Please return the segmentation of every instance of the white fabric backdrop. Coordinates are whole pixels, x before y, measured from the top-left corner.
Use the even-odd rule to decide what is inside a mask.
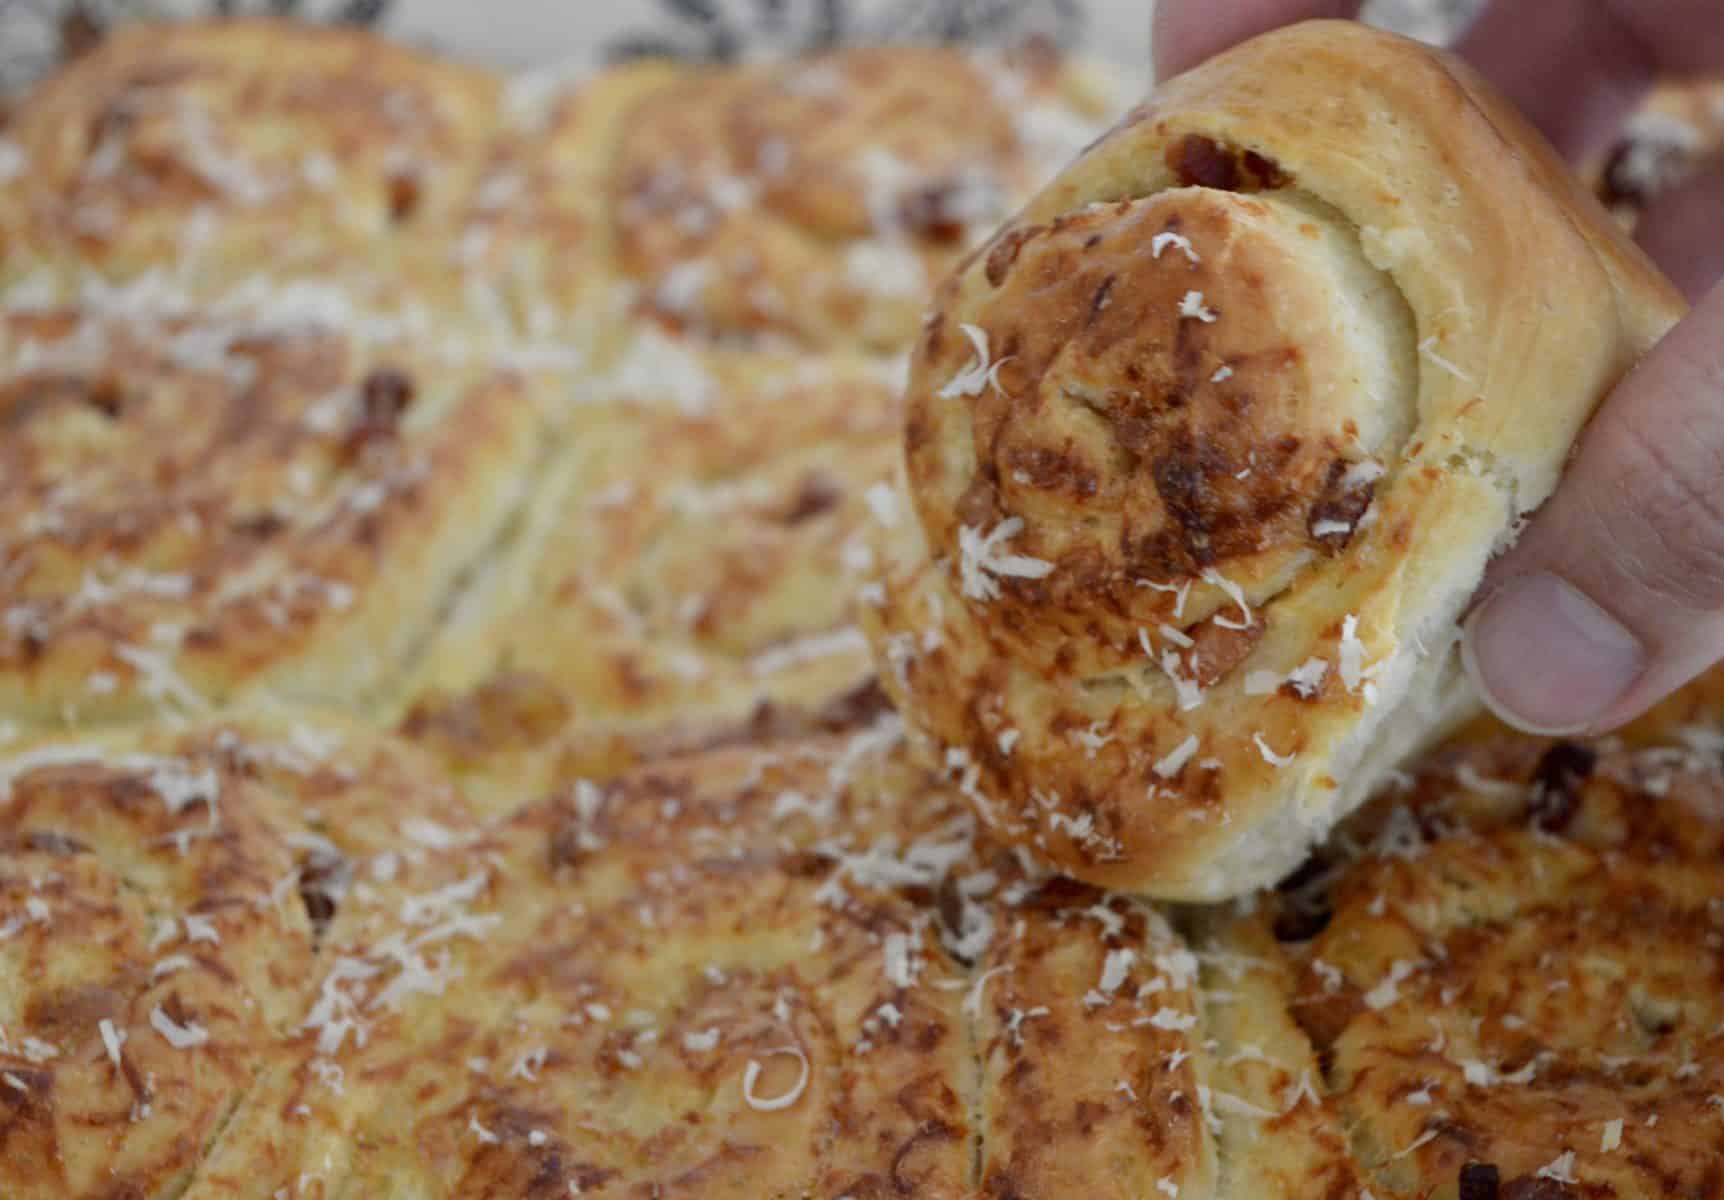
[[[215,12],[288,12],[308,19],[373,24],[408,40],[501,66],[594,65],[626,46],[648,44],[694,57],[777,53],[826,40],[836,31],[845,41],[895,38],[1015,41],[1029,33],[1045,32],[1087,54],[1115,62],[1128,83],[1148,85],[1153,0],[0,0],[0,94],[28,83],[96,29],[122,21],[205,15]],[[1436,40],[1479,0],[1369,0],[1367,14],[1405,31]],[[1218,7],[1238,0],[1207,0]]]

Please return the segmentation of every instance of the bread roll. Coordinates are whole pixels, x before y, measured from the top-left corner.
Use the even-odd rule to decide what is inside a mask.
[[[452,827],[463,819],[457,799],[411,750],[312,714],[279,714],[176,732],[157,730],[20,743],[0,761],[0,1193],[10,1200],[63,1200],[68,1197],[179,1195],[259,1075],[280,1063],[306,1010],[316,973],[316,937],[350,884],[353,860],[417,845],[406,833]]]
[[[1552,489],[1567,450],[1595,403],[1683,312],[1679,297],[1574,184],[1548,147],[1466,68],[1438,51],[1355,25],[1315,23],[1268,34],[1166,84],[1040,194],[942,287],[916,351],[907,402],[906,472],[927,547],[902,547],[869,616],[887,685],[997,828],[1084,879],[1185,900],[1234,896],[1281,876],[1398,761],[1469,708],[1454,653],[1456,620],[1490,558]]]
[[[605,267],[610,248],[606,200],[623,119],[641,100],[679,76],[669,64],[640,64],[578,82],[525,76],[513,80],[414,53],[355,30],[264,19],[124,29],[26,97],[0,142],[0,282],[18,282],[61,301],[77,300],[92,280],[173,294],[198,305],[310,286],[416,336],[434,328],[444,356],[583,366],[605,323],[624,311]]]
[[[1344,1136],[1319,1100],[1311,1051],[1284,1008],[1274,949],[1221,928],[1191,944],[1150,904],[1025,870],[1017,855],[983,838],[960,795],[905,759],[891,717],[858,736],[724,750],[569,789],[487,826],[445,828],[443,843],[354,864],[356,882],[324,937],[312,1004],[287,1058],[247,1099],[187,1193],[190,1200],[266,1197],[311,1175],[329,1195],[623,1195],[931,1197],[1084,1196],[1121,1200],[1171,1193],[1199,1200],[1297,1200],[1357,1196]]]
[[[1092,137],[1112,110],[1103,80],[1047,54],[998,55],[901,46],[863,48],[741,69],[700,72],[654,95],[631,112],[621,139],[612,204],[621,267],[640,285],[642,308],[709,335],[885,350],[907,345],[929,288],[980,237]]]
[[[420,56],[357,32],[261,20],[177,27],[135,27],[122,31],[43,85],[22,104],[6,132],[20,167],[0,209],[7,273],[40,263],[82,262],[112,278],[126,278],[189,257],[188,270],[227,275],[331,263],[340,254],[374,251],[419,225],[445,222],[469,189],[500,115],[503,88],[489,74]]]
[[[1272,906],[1298,976],[1292,1010],[1326,1062],[1335,1111],[1349,1129],[1375,1195],[1422,1196],[1468,1178],[1496,1177],[1504,1195],[1649,1196],[1704,1194],[1718,1183],[1724,1008],[1710,982],[1724,969],[1724,928],[1718,898],[1724,886],[1724,788],[1716,727],[1691,729],[1661,745],[1537,741],[1513,736],[1440,751],[1404,788],[1365,809]]]
[[[584,401],[569,417],[568,437],[519,532],[449,617],[414,680],[402,729],[441,756],[485,802],[509,810],[558,781],[606,778],[634,762],[731,742],[767,740],[817,728],[846,728],[884,710],[866,641],[855,623],[854,592],[872,565],[867,532],[878,508],[893,516],[904,508],[890,488],[901,414],[892,374],[872,362],[717,349],[648,327],[628,338],[607,372],[580,385]]]
[[[69,308],[20,306],[0,313],[0,711],[8,724],[43,725],[197,715],[246,695],[267,694],[355,707],[383,701],[461,575],[522,500],[548,423],[532,379],[513,371],[450,368],[415,346],[367,342],[320,311],[307,316],[286,293],[259,315],[220,311],[159,312],[118,292]]]

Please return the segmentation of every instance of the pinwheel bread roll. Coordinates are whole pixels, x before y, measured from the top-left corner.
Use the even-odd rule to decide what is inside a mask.
[[[1681,299],[1585,196],[1542,140],[1462,64],[1418,44],[1349,24],[1304,24],[1252,41],[1167,84],[1052,183],[942,287],[915,354],[905,420],[908,479],[927,548],[900,551],[870,612],[883,674],[910,720],[959,769],[985,818],[1082,878],[1171,898],[1236,895],[1281,876],[1400,759],[1469,708],[1454,652],[1456,621],[1488,562],[1554,487],[1567,450],[1595,404],[1681,314]]]

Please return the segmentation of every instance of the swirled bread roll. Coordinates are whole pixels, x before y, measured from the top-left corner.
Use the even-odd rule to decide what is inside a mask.
[[[1724,968],[1724,781],[1719,753],[1724,741],[1715,726],[1683,729],[1662,745],[1473,738],[1433,755],[1407,784],[1363,810],[1271,906],[1299,977],[1292,1009],[1325,1061],[1332,1103],[1349,1129],[1375,1195],[1474,1195],[1492,1179],[1503,1196],[1624,1197],[1704,1195],[1717,1188],[1724,1146],[1721,1008],[1714,982]]]
[[[0,280],[59,303],[80,300],[92,286],[119,286],[193,306],[240,303],[351,308],[374,330],[431,339],[445,359],[584,367],[625,308],[612,273],[607,197],[623,119],[642,99],[679,77],[669,64],[632,65],[576,82],[528,75],[513,80],[417,55],[357,31],[251,20],[120,32],[27,97],[0,140]]]
[[[606,777],[632,762],[726,742],[760,740],[866,721],[883,709],[866,641],[855,625],[854,591],[871,564],[867,529],[878,512],[909,517],[889,487],[901,413],[890,374],[871,362],[713,349],[648,328],[632,336],[605,376],[584,383],[585,403],[570,419],[569,440],[504,559],[451,615],[416,680],[403,729],[442,756],[486,804],[511,809],[561,779]]]
[[[1103,82],[1045,52],[1000,56],[901,46],[861,48],[745,69],[702,72],[651,96],[631,113],[621,140],[612,203],[621,268],[641,286],[643,307],[695,329],[726,337],[788,338],[816,346],[902,347],[912,339],[929,287],[974,241],[1089,140],[1113,111]]]
[[[1050,185],[943,286],[916,352],[907,402],[907,476],[927,546],[900,550],[871,618],[885,677],[911,723],[974,773],[971,790],[987,820],[1083,878],[1171,897],[1221,898],[1274,880],[1407,753],[1467,708],[1453,649],[1456,619],[1489,559],[1552,488],[1569,445],[1595,403],[1682,312],[1681,300],[1577,188],[1548,147],[1459,63],[1408,41],[1348,24],[1306,24],[1255,40],[1167,84]]]
[[[287,308],[262,316],[222,313],[160,314],[144,308],[7,308],[0,317],[0,710],[9,721],[48,725],[200,712],[247,694],[264,693],[353,707],[380,700],[429,629],[456,580],[498,532],[531,480],[546,422],[530,380],[515,372],[446,368],[407,345],[373,346]]]
[[[303,1018],[315,975],[317,934],[348,889],[355,858],[415,849],[409,833],[458,827],[463,815],[457,799],[413,750],[314,715],[277,715],[176,732],[152,731],[21,743],[0,756],[0,1193],[12,1200],[179,1195],[261,1074],[284,1059],[288,1037]]]
[[[49,80],[20,106],[6,133],[19,168],[0,208],[1,247],[7,273],[38,262],[79,261],[118,279],[180,261],[192,272],[226,274],[313,264],[328,266],[333,253],[356,254],[420,224],[444,222],[467,191],[500,113],[501,83],[486,73],[423,57],[353,31],[259,21],[124,30]]]

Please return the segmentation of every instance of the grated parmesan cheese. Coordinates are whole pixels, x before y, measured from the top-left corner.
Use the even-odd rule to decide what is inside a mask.
[[[1254,732],[1252,736],[1254,744],[1265,761],[1278,769],[1291,765],[1297,758],[1296,752],[1283,755],[1276,753],[1267,743],[1260,732]]]
[[[1363,997],[1366,1005],[1374,1011],[1379,1011],[1395,1003],[1399,998],[1398,985],[1408,978],[1420,965],[1416,960],[1395,960],[1392,964],[1388,975],[1385,979]]]
[[[985,330],[973,324],[963,323],[959,327],[971,343],[976,357],[937,392],[938,398],[945,399],[979,395],[990,382],[998,378],[993,374],[999,364],[990,364],[988,336]]]
[[[128,1037],[127,1032],[116,1029],[112,1019],[104,1018],[99,1021],[99,1033],[107,1055],[116,1071],[122,1070],[121,1051]]]
[[[1201,260],[1194,250],[1190,241],[1182,235],[1170,231],[1155,235],[1151,241],[1152,258],[1159,260],[1164,250],[1170,247],[1176,248],[1183,253],[1192,264],[1198,264]]]
[[[1536,1171],[1536,1178],[1552,1180],[1559,1183],[1574,1184],[1579,1182],[1574,1173],[1576,1153],[1570,1149]]]
[[[810,1079],[811,1067],[806,1055],[796,1047],[785,1047],[780,1049],[766,1051],[763,1056],[768,1059],[775,1057],[795,1057],[798,1061],[800,1070],[798,1080],[789,1090],[777,1097],[763,1098],[756,1096],[754,1089],[763,1070],[761,1062],[752,1058],[747,1062],[743,1082],[743,1094],[746,1103],[755,1110],[767,1112],[784,1110],[794,1105],[803,1093]]]
[[[1179,316],[1184,319],[1195,319],[1204,323],[1212,323],[1217,320],[1218,314],[1204,306],[1204,293],[1195,290],[1186,292],[1181,301],[1179,309]]]
[[[1176,776],[1196,753],[1199,747],[1198,735],[1192,734],[1165,756],[1155,763],[1153,768],[1156,774],[1163,779],[1170,779]]]
[[[204,1044],[209,1040],[208,1031],[194,1022],[189,1021],[183,1026],[176,1023],[167,1015],[159,1004],[151,1010],[149,1019],[152,1026],[174,1049],[188,1049]]]
[[[995,576],[1042,579],[1054,571],[1054,564],[1037,558],[1000,552],[1000,547],[1024,529],[1023,518],[1014,516],[1003,520],[984,537],[976,528],[967,525],[960,527],[960,571],[963,595],[986,602],[1000,595],[1000,586]]]
[[[1435,365],[1462,382],[1471,384],[1475,381],[1455,363],[1441,355],[1435,348],[1439,339],[1435,334],[1419,343],[1418,350]]]

